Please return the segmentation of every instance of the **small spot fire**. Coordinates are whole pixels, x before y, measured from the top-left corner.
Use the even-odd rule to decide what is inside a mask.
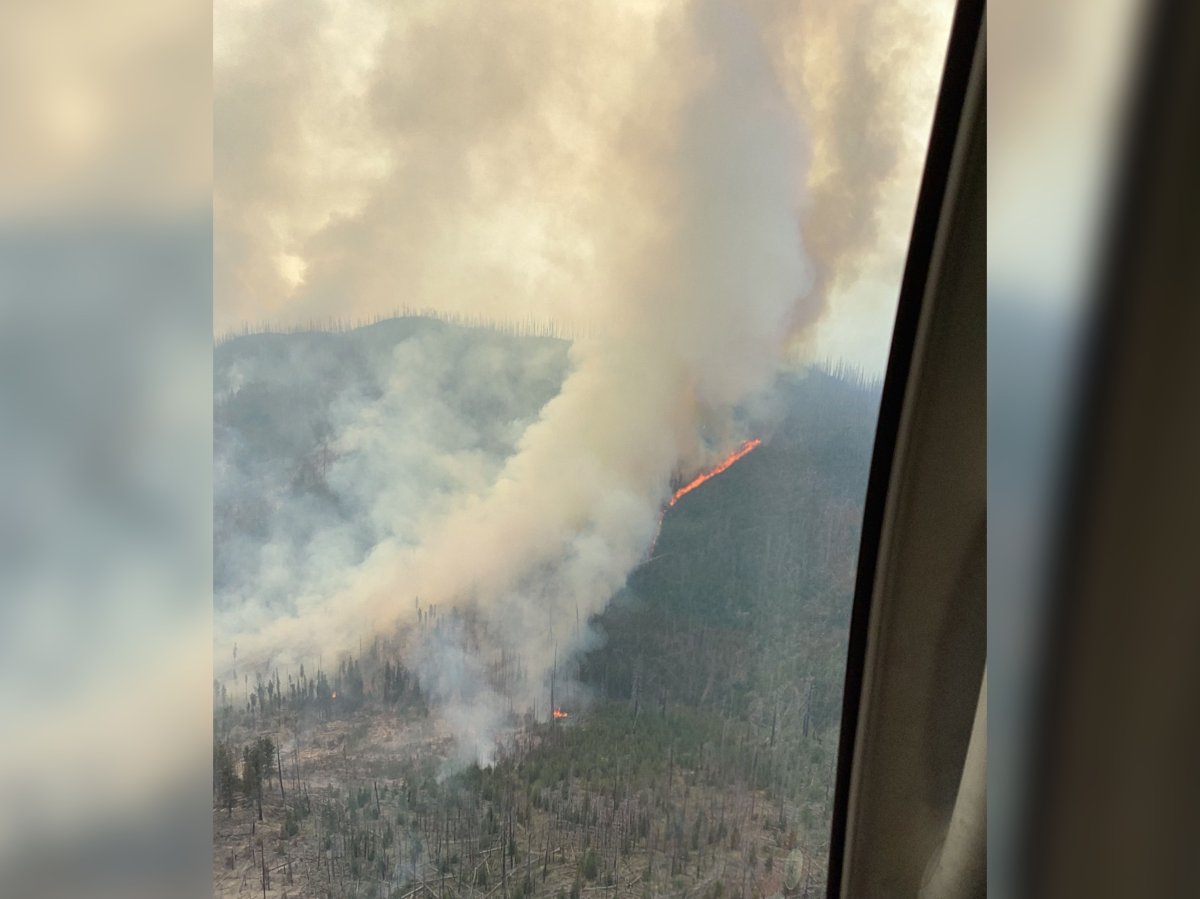
[[[570,717],[569,713],[560,708],[555,708],[552,713],[554,719],[558,720],[565,719]]]

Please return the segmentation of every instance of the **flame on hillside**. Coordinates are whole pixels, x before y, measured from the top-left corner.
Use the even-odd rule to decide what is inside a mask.
[[[659,531],[660,532],[667,508],[675,505],[682,497],[702,484],[724,472],[741,459],[761,445],[762,439],[754,438],[746,441],[736,450],[711,469],[698,475],[685,485],[676,490],[667,504],[659,513]],[[657,532],[647,555],[648,560],[653,559],[659,535]]]
[[[673,506],[685,495],[712,478],[728,470],[731,466],[758,447],[762,443],[761,439],[756,438],[745,441],[739,448],[713,468],[697,476],[691,481],[675,491],[667,506]]]
[[[570,714],[560,708],[555,708],[552,713],[554,719],[564,719],[570,717]]]

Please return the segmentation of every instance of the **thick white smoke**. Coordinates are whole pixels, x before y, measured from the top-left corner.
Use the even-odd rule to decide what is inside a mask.
[[[599,246],[611,257],[605,334],[577,341],[571,352],[572,369],[561,390],[526,433],[491,488],[466,497],[415,547],[384,539],[338,595],[301,618],[286,619],[241,640],[252,656],[275,652],[303,655],[352,645],[369,627],[390,630],[413,614],[415,596],[443,607],[468,604],[478,611],[488,635],[518,657],[530,673],[528,703],[539,702],[544,672],[581,637],[574,624],[601,610],[649,548],[674,470],[703,459],[705,430],[723,426],[734,405],[769,383],[793,323],[813,317],[805,302],[811,274],[800,240],[797,178],[805,152],[804,141],[754,29],[735,4],[721,0],[700,0],[680,22],[661,25],[683,86],[664,120],[636,123],[648,130],[630,169],[654,199],[634,206],[647,222],[625,234],[614,229]],[[472,698],[486,695],[480,665],[464,663],[461,652],[425,652],[420,667],[449,717],[474,744],[487,744],[477,725],[485,706]]]
[[[664,145],[678,136],[680,96],[693,90],[706,62],[686,22],[711,14],[685,0],[574,0],[570,3],[488,0],[400,4],[377,0],[217,0],[214,10],[214,325],[221,334],[247,323],[302,325],[338,318],[362,321],[406,306],[496,320],[552,320],[575,334],[607,330],[615,316],[614,299],[630,279],[618,246],[643,246],[660,226],[669,188],[654,181]],[[803,327],[796,332],[816,353],[875,359],[885,347],[953,2],[949,0],[839,0],[835,4],[787,0],[729,0],[756,30],[795,117],[803,121],[812,156],[793,159],[793,175],[805,188],[802,230],[823,318],[818,329]]]
[[[794,324],[815,318],[815,304],[806,297],[811,277],[798,222],[805,142],[753,26],[734,3],[700,0],[684,16],[659,22],[659,42],[668,52],[646,75],[676,78],[677,90],[657,92],[653,106],[634,109],[629,128],[637,136],[625,174],[641,194],[629,204],[630,228],[611,221],[597,235],[598,267],[605,270],[607,328],[598,336],[578,341],[571,350],[572,371],[488,489],[466,497],[414,547],[383,540],[338,594],[300,618],[287,618],[239,639],[252,659],[279,652],[301,657],[351,647],[370,629],[391,630],[412,616],[415,596],[441,607],[470,606],[487,636],[520,659],[529,673],[525,705],[544,702],[544,674],[583,637],[575,625],[603,608],[650,546],[673,472],[704,459],[707,435],[721,434],[735,405],[769,384]],[[480,663],[451,646],[440,631],[437,644],[417,642],[418,670],[461,737],[487,759],[499,719]]]

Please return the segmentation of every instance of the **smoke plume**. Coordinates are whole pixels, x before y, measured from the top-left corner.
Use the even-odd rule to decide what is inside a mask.
[[[249,323],[320,324],[332,317],[360,320],[408,306],[500,320],[552,320],[574,333],[593,333],[611,324],[613,229],[641,234],[656,224],[663,200],[640,163],[652,144],[670,141],[680,97],[693,89],[703,64],[683,22],[708,14],[692,4],[663,0],[534,4],[518,0],[440,4],[386,4],[377,0],[290,2],[219,0],[214,13],[214,105],[215,327],[219,334]],[[830,4],[772,0],[731,0],[729,7],[753,30],[795,119],[804,122],[810,154],[791,160],[792,176],[804,186],[805,202],[797,211],[814,274],[812,293],[819,314],[858,325],[889,317],[907,238],[952,4],[949,0],[851,0]]]
[[[335,198],[332,173],[303,167],[266,179],[275,201],[297,204],[288,217],[227,207],[231,258],[284,259],[287,264],[230,266],[237,275],[223,283],[234,310],[245,296],[287,296],[289,316],[318,318],[335,297],[351,315],[431,297],[442,310],[551,315],[589,334],[571,344],[567,378],[484,484],[464,479],[415,541],[384,527],[369,555],[297,602],[302,614],[281,615],[250,631],[223,632],[251,659],[305,658],[356,645],[365,633],[407,634],[424,683],[463,744],[486,762],[502,721],[485,672],[490,654],[501,650],[518,658],[529,677],[512,689],[517,703],[545,715],[546,682],[556,664],[591,639],[577,623],[602,610],[654,539],[673,473],[694,470],[736,440],[732,411],[771,383],[792,336],[819,319],[834,263],[810,260],[804,240],[806,210],[832,203],[841,181],[826,176],[824,194],[807,194],[811,140],[778,72],[782,53],[763,44],[763,25],[774,13],[723,0],[617,12],[608,5],[454,4],[435,13],[367,14],[349,25],[380,37],[360,52],[381,62],[340,73],[365,91],[366,107],[341,113],[353,133],[368,131],[380,141],[347,153],[327,152],[348,190]],[[251,190],[269,154],[240,152],[253,141],[338,141],[312,135],[285,91],[274,114],[291,124],[246,125],[250,107],[232,103],[224,126],[240,136],[219,152],[237,184]],[[332,10],[267,3],[259,21],[282,19],[300,47],[324,33]],[[415,637],[410,628],[416,599],[469,614],[469,622]],[[863,210],[850,207],[832,222],[821,247],[834,257],[854,247]],[[230,65],[224,92],[246,99],[274,90]],[[319,110],[335,96],[319,68],[298,77]],[[875,177],[890,165],[866,152],[858,171]],[[283,181],[324,189],[290,202]]]

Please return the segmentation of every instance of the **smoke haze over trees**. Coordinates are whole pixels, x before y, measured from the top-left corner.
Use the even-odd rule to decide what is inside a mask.
[[[387,522],[346,583],[329,585],[317,577],[306,580],[299,614],[277,615],[238,630],[243,653],[261,660],[349,648],[364,630],[391,629],[413,617],[409,597],[478,611],[500,644],[516,650],[532,672],[527,705],[540,693],[539,675],[550,671],[570,619],[598,613],[650,547],[672,473],[701,466],[735,434],[734,408],[768,387],[782,362],[790,332],[815,320],[820,305],[810,296],[811,273],[794,212],[802,198],[796,163],[807,155],[805,137],[784,96],[753,22],[733,4],[704,0],[649,30],[673,49],[669,57],[646,63],[673,67],[662,95],[639,96],[637,114],[624,122],[638,133],[618,157],[630,193],[624,203],[596,208],[587,225],[600,264],[578,289],[593,293],[593,312],[603,314],[604,330],[570,345],[568,374],[489,482],[454,485],[455,500],[411,543],[401,521]],[[408,433],[389,443],[421,454],[427,450],[419,435]],[[363,473],[359,489],[393,489]],[[368,229],[376,239],[383,226]]]
[[[891,17],[854,3],[851,16],[768,2],[544,6],[502,2],[422,8],[268,2],[227,16],[217,35],[216,364],[214,799],[236,829],[238,784],[263,826],[277,827],[290,887],[295,849],[326,895],[428,890],[431,875],[461,894],[533,894],[570,875],[570,894],[639,877],[718,895],[740,877],[740,895],[778,882],[791,893],[814,886],[810,859],[824,854],[844,643],[876,388],[857,375],[797,367],[795,359],[818,351],[832,305],[895,263],[880,225],[904,220],[905,86],[886,74],[937,22],[900,5]],[[265,896],[272,887],[266,838],[250,846]],[[867,24],[880,56],[853,53],[851,31]],[[276,761],[279,803],[264,793],[266,757]],[[384,318],[395,309],[428,309],[431,315]]]
[[[824,869],[846,637],[862,501],[879,388],[849,374],[812,370],[783,377],[772,390],[772,427],[762,446],[667,509],[653,555],[641,563],[603,614],[570,623],[594,635],[591,648],[574,658],[558,657],[554,683],[544,685],[539,723],[516,706],[508,687],[520,677],[520,659],[488,651],[467,616],[421,604],[414,642],[371,637],[339,660],[314,659],[263,673],[248,665],[239,678],[215,685],[214,819],[218,881],[234,892],[229,872],[293,892],[340,896],[366,890],[399,897],[422,887],[483,895],[499,883],[515,895],[542,895],[637,882],[652,896],[698,887],[738,892],[787,887],[796,895],[819,895]],[[365,357],[355,342],[461,341],[496,340],[488,331],[438,335],[440,323],[401,321],[346,335],[311,335],[343,344],[339,358]],[[280,784],[263,793],[265,822],[247,852],[242,830],[258,821],[260,737],[275,734]],[[262,354],[264,335],[234,340],[223,348],[223,366]],[[477,711],[488,711],[496,753],[469,745]],[[267,338],[304,359],[308,335]],[[325,382],[342,393],[362,375],[349,366]],[[513,358],[528,350],[531,338],[504,337]],[[323,489],[305,480],[290,480],[288,490],[296,496]],[[287,395],[287,384],[257,392],[259,403]],[[571,713],[562,721],[547,721],[550,701]]]
[[[859,282],[883,251],[878,224],[896,221],[895,184],[912,152],[907,99],[923,82],[913,48],[928,48],[937,32],[937,10],[899,5],[884,14],[865,4],[827,15],[775,3],[699,0],[618,10],[607,4],[544,8],[506,1],[425,9],[281,4],[219,8],[216,41],[216,286],[218,330],[246,322],[377,318],[382,309],[430,307],[443,316],[501,322],[549,322],[573,335],[557,390],[503,416],[504,434],[456,406],[446,373],[470,355],[420,342],[402,344],[420,356],[373,376],[378,396],[340,397],[329,424],[290,418],[277,431],[320,427],[293,478],[343,481],[280,506],[274,541],[261,534],[263,510],[226,496],[218,527],[249,528],[262,543],[221,555],[216,576],[226,601],[234,572],[254,571],[247,603],[226,602],[218,624],[218,649],[237,641],[246,662],[265,665],[351,649],[366,634],[395,634],[413,623],[421,604],[473,611],[492,645],[520,656],[528,674],[523,706],[536,704],[557,657],[587,648],[591,635],[571,623],[600,612],[651,548],[674,475],[699,473],[747,437],[739,410],[759,406],[792,352],[819,332],[835,286]],[[233,449],[218,461],[236,460],[222,489],[234,491],[256,451]],[[341,502],[343,527],[304,530]],[[251,400],[237,397],[225,412],[244,415]]]

